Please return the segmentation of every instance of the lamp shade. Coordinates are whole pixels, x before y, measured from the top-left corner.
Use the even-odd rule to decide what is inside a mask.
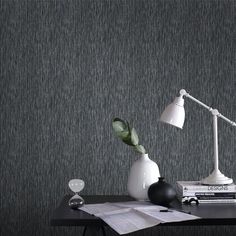
[[[178,97],[176,97],[173,103],[169,104],[164,111],[161,116],[160,119],[161,122],[167,123],[182,129],[183,125],[184,125],[185,117],[184,100],[182,96]]]

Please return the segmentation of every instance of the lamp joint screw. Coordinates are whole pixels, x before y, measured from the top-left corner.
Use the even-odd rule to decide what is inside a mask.
[[[212,112],[212,115],[220,115],[219,111],[216,109],[212,109],[212,107],[210,111]]]

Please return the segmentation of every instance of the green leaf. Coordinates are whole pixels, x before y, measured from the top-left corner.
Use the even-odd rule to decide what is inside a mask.
[[[126,121],[127,128],[130,133],[131,131],[130,125],[128,121]]]
[[[128,145],[132,146],[136,146],[132,143],[131,138],[131,133],[129,133],[127,137],[123,138],[122,137],[122,141]]]
[[[122,120],[118,118],[114,118],[116,119],[113,119],[112,126],[115,132],[117,133],[125,131],[128,131],[128,127],[125,121]]]
[[[145,154],[146,152],[145,148],[141,145],[137,145],[133,147],[135,148],[134,149],[138,152],[142,154]]]
[[[135,129],[130,127],[128,121],[125,121],[119,118],[114,118],[112,122],[113,131],[114,130],[116,135],[126,144],[134,147],[136,151],[140,153],[145,154],[146,152],[145,148],[141,145],[138,145],[139,141],[139,139],[137,133]]]
[[[114,118],[116,119],[113,119],[112,125],[113,129],[118,137],[122,139],[125,138],[127,138],[129,134],[129,130],[127,125],[126,122],[118,118]]]
[[[136,131],[133,127],[131,130],[131,141],[134,146],[138,145],[139,141],[139,139]]]
[[[127,139],[129,136],[129,132],[127,131],[123,131],[121,132],[116,132],[116,135],[123,140],[123,139]]]

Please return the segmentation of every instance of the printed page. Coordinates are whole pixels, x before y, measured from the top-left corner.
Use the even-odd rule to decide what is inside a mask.
[[[134,209],[121,209],[123,210],[107,213],[96,215],[99,217],[104,221],[113,229],[120,235],[129,233],[143,229],[151,227],[157,225],[161,223],[161,221],[143,213]]]
[[[126,202],[123,202],[109,203],[115,206],[125,207],[128,208],[133,208],[131,209],[138,207],[152,206],[154,205],[150,202],[146,201],[130,201]]]
[[[80,209],[90,214],[95,215],[101,213],[112,212],[118,210],[130,208],[140,207],[147,206],[152,206],[154,205],[149,202],[141,201],[130,201],[126,202],[122,202],[110,203],[110,202],[99,204],[86,204],[82,207]]]
[[[199,219],[199,217],[189,214],[173,210],[170,209],[168,212],[160,212],[160,206],[152,206],[154,207],[150,207],[136,208],[137,210],[142,212],[143,213],[161,221],[162,223],[175,222],[185,221],[190,220],[194,220]]]
[[[131,202],[106,203],[100,204],[87,204],[80,209],[86,212],[94,215],[100,218],[104,221],[119,234],[125,234],[157,225],[161,223],[174,222],[199,219],[199,217],[170,209],[168,212],[161,212],[161,210],[167,210],[168,208],[157,205],[154,205],[149,202],[144,202],[135,201]]]
[[[82,207],[79,209],[93,215],[96,215],[100,213],[104,213],[111,212],[123,209],[123,207],[118,206],[110,204],[111,203],[104,203],[100,204],[86,204]]]

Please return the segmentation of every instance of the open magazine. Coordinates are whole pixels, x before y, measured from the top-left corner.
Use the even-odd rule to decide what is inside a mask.
[[[161,223],[176,222],[192,220],[199,219],[199,217],[189,214],[166,208],[158,205],[154,205],[149,202],[129,201],[130,202],[109,203],[109,202],[101,204],[86,204],[80,209],[88,213],[96,216],[100,218],[105,222],[120,235],[129,233],[157,225]]]

